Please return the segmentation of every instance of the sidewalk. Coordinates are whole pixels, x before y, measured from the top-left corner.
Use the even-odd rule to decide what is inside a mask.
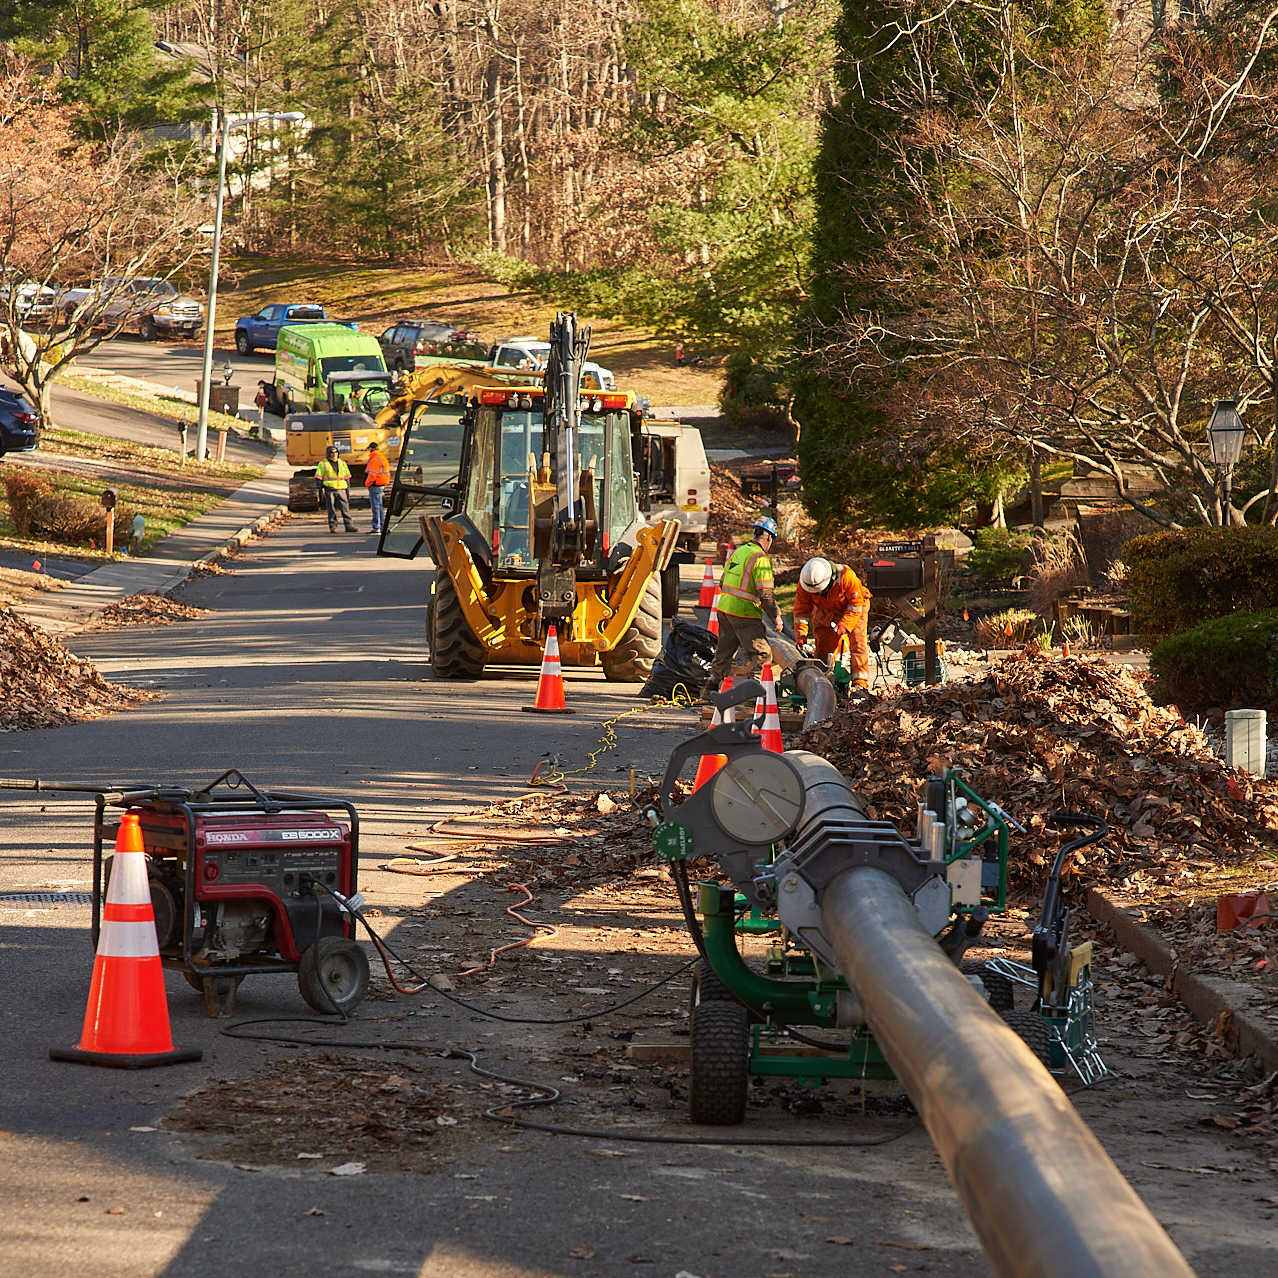
[[[259,477],[243,485],[214,510],[159,541],[146,555],[106,564],[76,579],[61,590],[42,595],[21,606],[23,616],[52,634],[64,634],[81,628],[94,614],[115,601],[139,592],[164,593],[181,583],[196,563],[214,556],[244,539],[269,519],[286,509],[288,480],[293,468],[279,455]]]

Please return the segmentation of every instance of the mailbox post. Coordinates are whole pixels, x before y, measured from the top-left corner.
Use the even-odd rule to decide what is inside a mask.
[[[108,488],[103,491],[100,501],[106,512],[105,541],[106,554],[110,557],[114,554],[114,534],[115,510],[117,503],[117,491],[112,488]]]
[[[936,538],[930,533],[920,540],[886,543],[879,546],[869,562],[865,576],[866,584],[874,596],[889,600],[896,615],[922,625],[924,644],[924,677],[928,685],[940,682],[937,643],[939,592]]]

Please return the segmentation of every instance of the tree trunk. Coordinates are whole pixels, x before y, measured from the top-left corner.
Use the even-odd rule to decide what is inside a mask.
[[[1045,523],[1045,512],[1041,476],[1041,454],[1037,448],[1030,448],[1030,484],[1031,518],[1035,535],[1044,540],[1046,536]]]
[[[506,229],[506,164],[504,152],[504,134],[502,114],[502,73],[498,55],[494,52],[490,59],[486,76],[485,97],[488,110],[487,140],[488,152],[488,189],[490,248],[501,255],[507,252]]]

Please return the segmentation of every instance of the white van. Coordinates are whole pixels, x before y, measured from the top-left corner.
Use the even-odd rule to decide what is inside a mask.
[[[710,468],[699,429],[682,423],[645,418],[635,448],[635,463],[641,507],[650,522],[676,517],[682,526],[677,543],[682,550],[695,552],[708,531],[711,494]]]

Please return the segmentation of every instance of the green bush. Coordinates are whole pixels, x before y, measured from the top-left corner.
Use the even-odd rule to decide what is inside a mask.
[[[1243,612],[1202,622],[1159,643],[1151,652],[1150,668],[1155,678],[1154,695],[1159,702],[1176,704],[1184,714],[1216,708],[1278,709],[1278,608],[1255,612]]]
[[[728,358],[718,406],[729,425],[741,429],[790,430],[786,411],[786,394],[778,370],[742,352],[736,352]]]
[[[1239,612],[1256,612],[1278,606],[1278,528],[1251,526],[1231,529],[1207,528],[1174,530],[1139,536],[1123,547],[1134,630],[1173,635],[1202,621]]]
[[[1027,572],[1030,563],[1033,538],[1029,531],[1000,528],[982,528],[974,534],[972,548],[966,558],[966,567],[976,576],[987,582],[1002,582]]]

